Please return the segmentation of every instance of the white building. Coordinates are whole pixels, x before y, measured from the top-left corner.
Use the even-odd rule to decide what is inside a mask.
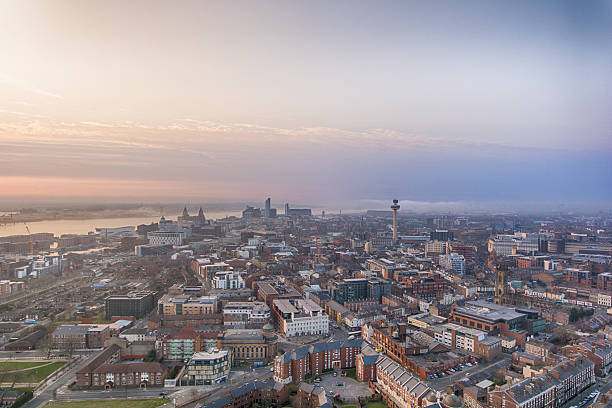
[[[507,256],[514,255],[518,253],[527,254],[533,254],[539,251],[540,241],[552,238],[547,234],[518,232],[513,235],[500,234],[489,240],[488,247],[489,252],[495,252],[496,255],[501,256]]]
[[[256,301],[251,302],[227,302],[223,308],[223,317],[224,325],[236,328],[257,327],[267,324],[270,318],[270,309],[264,302]]]
[[[476,329],[468,328],[451,323],[444,324],[434,327],[434,339],[440,343],[452,348],[458,348],[466,350],[473,353],[476,352],[476,343],[482,341],[488,336],[486,332]]]
[[[181,245],[185,237],[185,233],[179,231],[175,232],[167,231],[154,231],[148,233],[149,244],[154,245]]]
[[[612,296],[608,294],[602,293],[598,293],[598,305],[610,307],[612,307]]]
[[[326,335],[329,331],[329,320],[328,316],[324,314],[322,308],[311,300],[305,299],[292,300],[284,299],[275,299],[273,303],[279,315],[279,328],[282,334],[288,337],[308,335]]]
[[[214,277],[212,280],[212,284],[213,288],[220,289],[241,289],[245,288],[245,283],[243,279],[240,274],[231,270],[221,271],[216,272]]]
[[[463,275],[465,274],[466,266],[466,262],[464,256],[456,253],[452,253],[448,255],[440,255],[439,263],[442,268],[447,271],[454,271],[456,274]]]

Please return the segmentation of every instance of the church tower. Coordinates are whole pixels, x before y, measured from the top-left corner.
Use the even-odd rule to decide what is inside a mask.
[[[495,273],[496,273],[495,292],[495,298],[494,296],[495,303],[500,304],[504,303],[504,300],[507,294],[507,272],[508,272],[506,267],[497,267]]]
[[[206,222],[206,220],[202,207],[200,207],[197,217],[197,223],[200,225],[204,225]]]

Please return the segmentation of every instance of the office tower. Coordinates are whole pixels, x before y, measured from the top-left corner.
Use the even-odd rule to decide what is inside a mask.
[[[272,198],[268,197],[265,202],[264,217],[266,218],[270,218],[271,216],[271,199]]]

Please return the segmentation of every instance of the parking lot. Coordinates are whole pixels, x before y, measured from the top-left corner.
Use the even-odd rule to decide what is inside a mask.
[[[505,355],[502,355],[502,359],[494,362],[483,363],[479,363],[471,367],[466,365],[465,368],[458,367],[461,369],[454,372],[449,371],[449,374],[445,374],[440,373],[427,379],[427,381],[432,388],[439,391],[445,390],[447,386],[451,385],[453,382],[461,380],[466,377],[472,377],[476,375],[480,375],[483,373],[492,373],[496,370],[505,366],[509,365],[509,356]]]
[[[357,401],[358,397],[364,397],[369,396],[373,393],[368,387],[366,383],[362,383],[354,380],[348,377],[343,377],[338,374],[335,378],[331,373],[322,377],[319,385],[325,390],[328,397],[340,394],[341,401]]]
[[[442,378],[446,376],[452,376],[463,372],[464,375],[469,375],[469,369],[476,369],[481,365],[476,361],[471,361],[473,362],[468,362],[458,365],[447,370],[432,374],[428,375],[428,380],[434,380],[432,379]]]

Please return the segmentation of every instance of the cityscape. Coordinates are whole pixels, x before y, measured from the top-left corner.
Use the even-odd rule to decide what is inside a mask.
[[[196,1],[4,0],[0,5],[0,407],[21,408],[612,408],[612,4],[609,0],[573,1],[306,1]]]

